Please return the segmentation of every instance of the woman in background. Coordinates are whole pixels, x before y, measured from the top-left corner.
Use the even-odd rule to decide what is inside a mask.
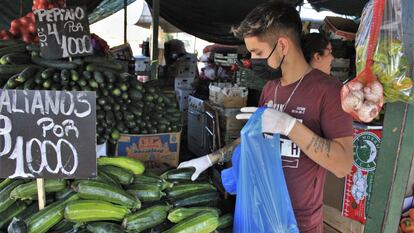
[[[330,76],[332,63],[334,58],[332,54],[332,45],[326,37],[319,33],[311,33],[303,36],[302,39],[302,49],[304,56],[306,60],[313,68],[318,69]]]

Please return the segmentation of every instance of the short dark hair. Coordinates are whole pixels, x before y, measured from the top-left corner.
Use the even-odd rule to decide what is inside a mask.
[[[302,51],[307,62],[309,63],[312,59],[312,58],[316,52],[320,55],[324,55],[324,52],[330,42],[329,41],[327,37],[320,33],[309,33],[311,34],[307,34],[302,37]]]
[[[271,1],[259,5],[249,13],[239,26],[235,27],[232,27],[232,31],[235,36],[241,39],[251,36],[255,36],[268,39],[275,39],[282,35],[287,36],[295,43],[298,48],[300,48],[300,38],[302,31],[302,23],[298,11],[290,4],[279,2]]]

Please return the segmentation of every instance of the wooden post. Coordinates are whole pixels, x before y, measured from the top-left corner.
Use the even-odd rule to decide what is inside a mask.
[[[128,1],[126,0],[124,0],[124,44],[128,43],[127,42],[127,13]]]
[[[44,180],[45,179],[38,179],[40,178],[36,179],[37,184],[38,198],[38,202],[39,210],[43,209],[45,206],[46,199],[45,197]]]
[[[158,79],[158,63],[159,65],[158,56],[158,39],[159,33],[158,29],[159,25],[159,13],[160,1],[158,0],[153,0],[152,3],[152,38],[151,59],[151,79],[155,80]]]
[[[397,232],[399,222],[401,214],[401,210],[406,190],[412,164],[414,153],[414,106],[402,103],[393,103],[386,106],[383,135],[381,146],[377,160],[377,166],[375,174],[371,200],[367,216],[367,221],[364,233],[382,233]],[[402,9],[404,45],[405,53],[408,57],[412,67],[413,61],[414,47],[414,29],[412,26],[414,22],[414,13],[412,10],[414,7],[414,1],[410,0],[401,0],[402,4]]]

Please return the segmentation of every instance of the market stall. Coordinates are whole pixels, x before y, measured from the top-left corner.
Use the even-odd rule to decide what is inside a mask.
[[[253,1],[241,6],[236,17],[222,17],[229,9],[236,10],[229,1],[220,8],[219,3],[206,5],[196,1],[148,1],[153,8],[155,28],[151,45],[151,61],[139,74],[128,66],[133,62],[128,45],[108,50],[99,39],[90,35],[87,16],[99,2],[88,3],[88,9],[62,1],[52,1],[47,4],[33,0],[32,11],[9,22],[11,27],[0,32],[0,117],[1,152],[0,167],[0,231],[25,232],[232,232],[234,199],[222,186],[221,170],[231,167],[230,163],[216,165],[207,172],[202,173],[196,182],[190,181],[195,169],[176,169],[179,162],[213,152],[240,137],[240,132],[247,122],[235,119],[241,108],[256,103],[264,83],[253,74],[248,54],[239,41],[229,33],[229,27],[240,21],[257,3]],[[357,104],[346,107],[360,123],[355,123],[354,155],[355,159],[352,173],[342,180],[328,176],[325,192],[325,232],[394,232],[400,223],[401,207],[404,197],[412,195],[410,175],[413,156],[413,137],[412,80],[410,76],[412,64],[411,49],[411,1],[402,0],[402,8],[388,10],[402,13],[402,22],[404,42],[392,37],[385,38],[389,43],[379,40],[372,69],[383,87],[386,105],[385,116],[379,112],[383,100],[372,97],[374,84],[355,88],[351,82],[347,84],[351,91],[344,94],[344,98],[362,95]],[[355,39],[356,31],[342,30],[355,22],[327,17],[322,30],[328,35],[334,48],[333,75],[345,81],[363,71],[368,38]],[[205,69],[199,74],[197,67],[197,55],[180,51],[169,43],[164,54],[169,61],[166,74],[158,63],[158,14],[180,29],[215,42],[233,44],[233,46],[215,45],[205,51]],[[196,17],[200,13],[184,15],[174,13],[184,5],[191,9],[202,6],[216,22]],[[309,1],[314,7],[336,9],[341,13],[360,14],[364,4],[359,1],[358,11],[315,1]],[[367,119],[357,110],[368,101],[373,102],[375,110]],[[143,83],[136,77],[143,75],[158,80]],[[408,217],[401,222],[401,227],[407,227],[413,220]],[[399,70],[398,83],[393,77],[395,69]]]

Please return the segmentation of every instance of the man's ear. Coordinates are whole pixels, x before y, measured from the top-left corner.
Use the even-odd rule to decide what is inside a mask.
[[[315,62],[320,62],[322,58],[320,54],[318,53],[314,53],[312,61],[313,60]]]
[[[278,41],[278,44],[281,44],[277,47],[279,47],[279,52],[283,55],[287,55],[288,52],[290,48],[291,47],[293,46],[291,41],[284,37],[280,37]]]

